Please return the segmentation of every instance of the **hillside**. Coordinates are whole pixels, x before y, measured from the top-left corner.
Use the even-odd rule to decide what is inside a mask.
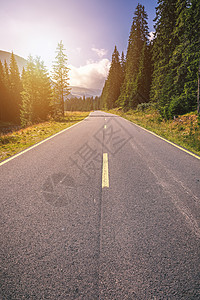
[[[26,59],[23,58],[15,54],[14,53],[16,61],[18,65],[20,73],[21,73],[23,69],[26,65],[27,62]],[[0,50],[0,59],[2,62],[3,64],[5,60],[6,60],[9,65],[10,61],[11,53],[9,52],[4,51]]]
[[[93,97],[100,96],[101,92],[101,90],[99,89],[90,89],[82,87],[72,86],[70,86],[71,91],[70,92],[70,93],[67,98],[69,99],[73,97],[81,98],[81,97],[85,96],[86,98],[89,97]]]

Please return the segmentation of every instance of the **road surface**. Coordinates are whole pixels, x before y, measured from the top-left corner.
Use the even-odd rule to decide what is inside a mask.
[[[102,112],[96,111],[82,122],[14,158],[0,165],[1,231],[1,299],[121,299],[200,299],[199,253],[200,245],[200,160],[120,117]]]

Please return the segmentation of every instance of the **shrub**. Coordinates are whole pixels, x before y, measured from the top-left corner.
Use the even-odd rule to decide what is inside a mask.
[[[173,116],[177,115],[181,115],[187,113],[188,111],[188,106],[187,99],[185,95],[182,95],[178,96],[174,96],[171,101],[169,107],[169,111],[168,113],[169,117],[173,118]]]
[[[147,110],[147,109],[154,108],[155,105],[153,103],[149,102],[145,103],[141,103],[137,105],[137,111],[142,111],[143,112]]]

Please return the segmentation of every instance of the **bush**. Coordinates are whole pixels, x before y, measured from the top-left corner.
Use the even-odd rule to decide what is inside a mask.
[[[154,108],[155,104],[150,102],[146,102],[148,103],[142,103],[137,105],[137,111],[142,111],[143,112],[147,110],[147,109]]]
[[[173,116],[177,115],[181,115],[187,113],[188,111],[188,106],[187,99],[185,95],[182,95],[178,96],[174,96],[171,101],[169,107],[169,117],[173,118]]]

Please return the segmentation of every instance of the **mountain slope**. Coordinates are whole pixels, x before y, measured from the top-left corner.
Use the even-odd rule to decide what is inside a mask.
[[[77,97],[78,98],[85,96],[86,98],[89,97],[93,97],[100,96],[101,92],[101,90],[99,89],[90,89],[82,87],[72,86],[70,86],[71,91],[70,92],[70,93],[67,98]]]
[[[15,54],[14,54],[16,61],[17,62],[20,73],[21,73],[23,69],[26,65],[27,64],[27,60]],[[11,55],[11,53],[9,52],[4,51],[0,50],[0,59],[2,62],[3,64],[6,59],[7,62],[9,66]]]

